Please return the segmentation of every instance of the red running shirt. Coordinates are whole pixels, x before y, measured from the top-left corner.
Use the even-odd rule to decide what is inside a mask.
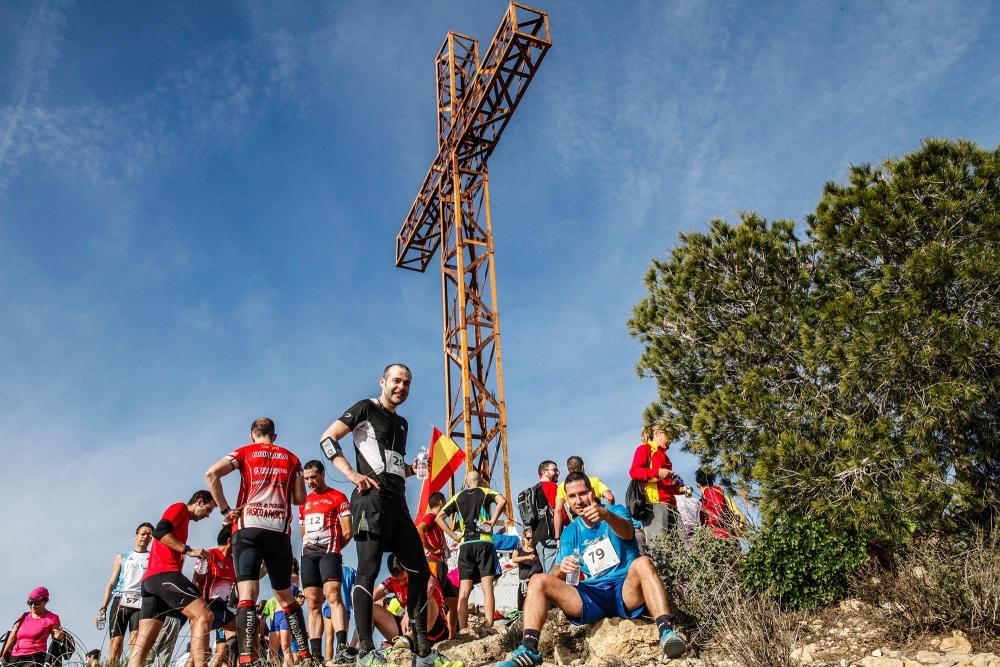
[[[445,536],[443,530],[436,524],[436,512],[427,512],[415,523],[418,527],[422,525],[427,526],[424,534],[426,541],[425,555],[436,560],[442,560],[445,543]]]
[[[223,553],[220,548],[212,548],[207,551],[208,570],[203,581],[202,589],[205,599],[210,601],[215,598],[227,601],[236,578],[236,573],[232,557]]]
[[[380,584],[386,591],[395,595],[404,609],[406,608],[408,596],[408,583],[404,584],[390,576]],[[433,585],[433,598],[437,603],[440,611],[446,609],[441,587],[437,585]]]
[[[302,468],[298,458],[282,446],[269,443],[254,443],[237,449],[227,456],[241,472],[241,480],[237,506],[242,508],[235,530],[246,528],[258,528],[290,534],[292,489],[296,479],[302,476]]]
[[[153,575],[165,572],[182,572],[184,561],[184,555],[166,546],[159,539],[154,539],[151,546],[147,569],[143,579],[147,579]],[[182,543],[187,543],[190,514],[185,503],[179,502],[167,507],[161,519],[172,523],[171,535]]]
[[[303,553],[327,553],[340,554],[343,537],[339,518],[351,515],[350,504],[345,494],[333,488],[329,488],[322,492],[313,492],[308,495],[305,503],[299,507],[299,521],[304,528],[303,543]]]

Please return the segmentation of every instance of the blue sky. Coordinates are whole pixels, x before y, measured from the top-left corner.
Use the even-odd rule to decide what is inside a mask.
[[[87,630],[116,551],[128,548],[134,526],[203,485],[203,470],[243,440],[253,417],[274,416],[282,442],[305,459],[314,457],[319,433],[344,407],[375,392],[380,369],[390,360],[406,360],[415,375],[406,409],[414,452],[443,420],[440,277],[393,268],[394,238],[435,150],[434,54],[449,28],[489,41],[505,2],[174,3],[46,2],[10,0],[0,12],[0,409],[7,432],[0,482],[8,500],[4,565],[0,570],[0,602],[12,620],[31,587],[45,583],[65,624],[91,642],[97,634]],[[991,2],[757,3],[665,2],[642,3],[549,2],[554,45],[491,161],[491,187],[514,487],[530,484],[539,457],[579,454],[623,496],[628,462],[653,386],[633,372],[640,350],[624,326],[652,257],[667,253],[681,231],[703,229],[712,217],[734,218],[741,209],[799,221],[815,206],[825,181],[842,179],[848,166],[913,150],[924,137],[966,137],[992,149],[1000,140],[999,6]],[[191,543],[209,543],[219,523],[215,518],[193,529]],[[674,455],[680,472],[690,478],[695,464],[687,455]]]

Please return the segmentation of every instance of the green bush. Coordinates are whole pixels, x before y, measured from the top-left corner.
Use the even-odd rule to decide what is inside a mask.
[[[771,595],[793,609],[810,609],[833,602],[845,595],[853,572],[866,560],[865,541],[857,536],[834,530],[821,520],[786,517],[778,519],[756,533],[752,538],[750,549],[743,560],[742,576],[745,582],[751,587]]]

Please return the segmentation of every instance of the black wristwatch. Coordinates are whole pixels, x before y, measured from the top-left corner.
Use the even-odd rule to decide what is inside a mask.
[[[188,546],[190,545],[185,544],[182,553],[185,555],[192,551],[192,547]]]

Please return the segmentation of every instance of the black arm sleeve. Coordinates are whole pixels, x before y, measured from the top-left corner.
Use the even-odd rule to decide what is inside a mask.
[[[162,540],[164,536],[172,532],[173,528],[173,523],[165,519],[161,519],[153,530],[153,537],[158,540]]]

